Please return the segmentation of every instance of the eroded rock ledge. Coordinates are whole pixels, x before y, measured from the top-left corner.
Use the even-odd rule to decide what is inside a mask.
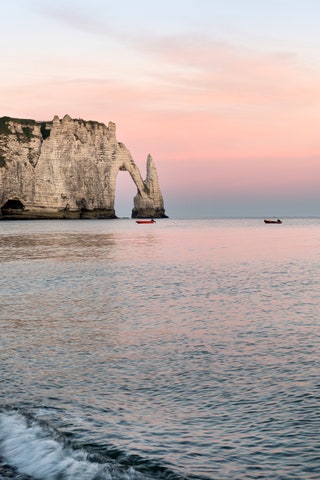
[[[111,122],[107,126],[102,123],[71,118],[67,114],[62,120],[56,115],[52,121],[46,122],[6,117],[0,118],[0,218],[5,219],[98,218],[117,218],[114,207],[117,175],[120,170],[128,171],[137,188],[137,193],[133,200],[132,218],[166,218],[163,199],[160,189],[156,170],[152,157],[148,154],[146,167],[147,173],[144,181],[139,170],[125,145],[117,141],[115,124]]]

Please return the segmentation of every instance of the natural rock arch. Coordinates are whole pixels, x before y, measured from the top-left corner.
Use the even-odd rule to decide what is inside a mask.
[[[8,199],[18,197],[25,208],[18,212],[26,218],[116,218],[115,208],[116,179],[119,170],[127,170],[137,188],[137,193],[133,200],[132,217],[166,217],[156,169],[152,157],[147,155],[146,180],[143,180],[141,174],[130,153],[123,143],[117,141],[115,124],[110,121],[107,127],[103,123],[73,119],[66,115],[61,121],[56,115],[51,122],[37,122],[33,120],[14,119],[7,117],[0,118],[0,206],[5,204]]]
[[[118,155],[121,160],[117,165],[116,161],[111,172],[111,190],[113,193],[112,204],[114,209],[116,186],[116,182],[119,171],[127,171],[131,178],[137,189],[137,192],[133,200],[132,218],[155,217],[164,217],[163,199],[160,190],[157,174],[153,160],[150,153],[147,158],[146,173],[146,179],[143,180],[139,169],[128,151],[123,144],[119,144],[119,150]],[[125,148],[124,152],[120,151]]]

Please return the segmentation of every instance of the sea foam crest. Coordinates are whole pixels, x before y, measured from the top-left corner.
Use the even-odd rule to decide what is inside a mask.
[[[53,437],[49,430],[34,421],[28,422],[24,416],[18,413],[2,412],[0,416],[0,454],[8,464],[16,468],[21,473],[29,475],[39,480],[55,480],[63,478],[65,480],[143,480],[147,478],[132,468],[126,469],[109,464],[100,464],[89,461],[86,451],[76,451],[60,442]]]

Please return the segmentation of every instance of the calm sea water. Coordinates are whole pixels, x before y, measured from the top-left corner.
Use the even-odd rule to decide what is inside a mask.
[[[1,301],[0,308],[1,355],[0,392],[0,479],[91,480],[135,479],[202,480],[255,479],[320,479],[319,343],[320,307],[320,219],[285,219],[283,225],[265,225],[261,219],[213,220],[183,220],[165,219],[151,225],[137,225],[133,220],[0,222]]]

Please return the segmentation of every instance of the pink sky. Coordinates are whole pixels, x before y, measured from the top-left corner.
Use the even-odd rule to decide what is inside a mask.
[[[122,0],[116,5],[98,0],[77,2],[76,14],[72,14],[73,0],[66,6],[61,2],[27,0],[3,7],[4,11],[0,21],[2,44],[6,44],[0,87],[0,116],[6,115],[25,118],[50,119],[56,114],[105,122],[114,121],[117,125],[117,136],[130,150],[143,175],[147,154],[151,153],[156,163],[167,212],[170,216],[309,215],[318,215],[320,211],[320,134],[320,67],[318,57],[320,35],[314,18],[320,6],[312,0],[305,1],[311,8],[305,10],[298,0],[260,0],[260,9],[252,8],[253,0],[226,0],[223,7],[219,1],[198,0],[198,9],[192,1],[165,1],[151,9],[150,2],[136,1],[134,10],[129,0]],[[132,185],[119,178],[119,208],[131,209]],[[15,35],[9,35],[14,27]]]

